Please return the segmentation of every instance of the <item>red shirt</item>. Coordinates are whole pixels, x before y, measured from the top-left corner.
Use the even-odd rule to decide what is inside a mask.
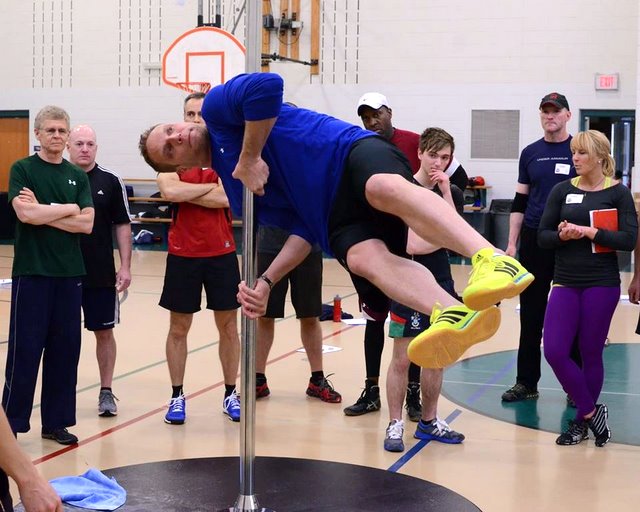
[[[228,208],[208,208],[187,202],[177,203],[173,215],[173,221],[169,229],[168,242],[168,252],[177,256],[190,257],[206,257],[217,256],[230,253],[236,250],[231,221],[231,214]],[[189,183],[218,183],[218,174],[212,169],[202,169],[198,167],[187,170],[179,175],[180,180]]]
[[[414,132],[394,128],[394,132],[390,142],[392,143],[402,151],[410,162],[413,174],[414,174],[420,169],[420,161],[418,157],[418,151],[419,147],[420,135]]]

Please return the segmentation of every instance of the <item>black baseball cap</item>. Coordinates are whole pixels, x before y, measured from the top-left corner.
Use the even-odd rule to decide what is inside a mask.
[[[546,104],[551,104],[555,106],[560,109],[565,108],[570,111],[570,108],[568,102],[565,96],[556,92],[552,92],[543,97],[540,104],[540,109]]]

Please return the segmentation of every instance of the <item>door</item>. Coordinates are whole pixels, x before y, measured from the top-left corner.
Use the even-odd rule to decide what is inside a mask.
[[[0,192],[7,192],[10,167],[17,160],[28,156],[29,152],[29,122],[28,111],[0,111]]]
[[[611,144],[612,152],[616,165],[616,176],[627,186],[631,186],[631,173],[634,163],[635,125],[635,111],[631,110],[581,110],[581,130],[593,129],[603,132],[608,138]]]

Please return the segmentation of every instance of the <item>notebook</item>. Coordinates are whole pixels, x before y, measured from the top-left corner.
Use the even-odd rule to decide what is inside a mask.
[[[590,213],[590,226],[599,229],[605,229],[611,231],[618,231],[618,212],[616,208],[611,209],[591,210]],[[598,253],[615,252],[614,249],[600,245],[596,243],[592,242],[592,253]]]

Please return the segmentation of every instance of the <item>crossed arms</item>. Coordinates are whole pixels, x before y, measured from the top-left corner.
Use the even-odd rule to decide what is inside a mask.
[[[20,191],[18,196],[14,197],[12,201],[12,205],[19,220],[25,224],[40,225],[48,225],[55,228],[72,233],[81,233],[90,234],[93,228],[94,214],[94,208],[90,207],[80,208],[77,204],[73,203],[63,204],[52,204],[48,205],[39,203],[33,191],[24,186]]]

